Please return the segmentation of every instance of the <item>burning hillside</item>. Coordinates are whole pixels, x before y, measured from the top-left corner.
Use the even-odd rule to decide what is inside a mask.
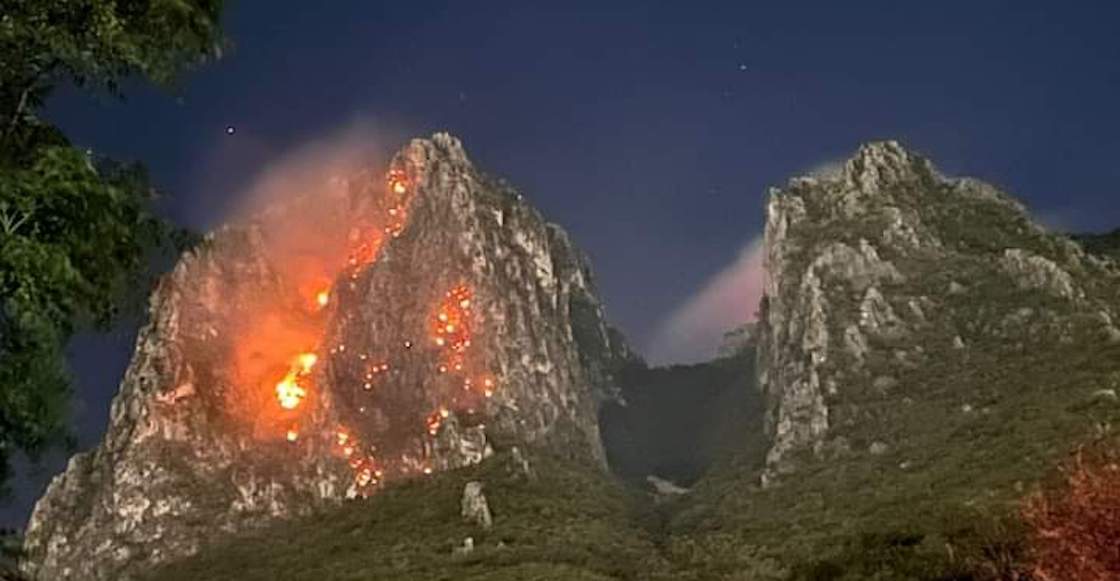
[[[271,187],[298,194],[268,198],[240,225],[223,227],[178,265],[153,296],[151,321],[139,337],[135,356],[114,403],[109,431],[101,447],[75,457],[37,506],[27,534],[32,569],[54,579],[123,578],[154,563],[195,552],[216,530],[235,531],[348,497],[369,495],[385,483],[483,461],[498,444],[531,443],[602,460],[596,406],[614,392],[607,371],[625,351],[607,331],[587,266],[561,229],[547,223],[515,192],[475,170],[454,138],[439,134],[430,140],[415,140],[380,171],[364,164],[342,170],[328,163],[313,171],[271,180]]]

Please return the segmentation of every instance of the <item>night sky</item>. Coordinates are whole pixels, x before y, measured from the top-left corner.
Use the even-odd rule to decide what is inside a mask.
[[[446,130],[460,137],[480,168],[508,179],[552,220],[564,225],[591,256],[610,316],[639,348],[656,350],[659,360],[697,357],[656,343],[667,319],[736,262],[762,230],[764,190],[798,173],[845,158],[863,141],[892,137],[929,156],[947,173],[985,178],[1024,200],[1047,225],[1070,230],[1104,230],[1120,225],[1120,205],[1114,188],[1120,181],[1120,35],[1120,4],[1113,2],[778,2],[676,3],[676,9],[619,2],[565,2],[563,8],[538,8],[527,2],[383,3],[364,1],[232,1],[225,25],[233,46],[221,61],[187,77],[177,92],[127,85],[125,102],[63,90],[50,102],[46,114],[80,144],[110,156],[146,161],[158,186],[168,192],[167,215],[200,231],[216,226],[254,176],[287,150],[359,122],[380,128],[387,148],[395,149],[407,137]],[[94,445],[105,427],[108,404],[127,363],[135,331],[133,326],[108,335],[80,336],[71,349],[77,381],[76,426],[83,448]],[[48,476],[63,466],[56,458],[18,483],[16,499],[0,513],[0,524],[20,526]],[[734,312],[722,319],[729,323],[747,319],[749,312]]]

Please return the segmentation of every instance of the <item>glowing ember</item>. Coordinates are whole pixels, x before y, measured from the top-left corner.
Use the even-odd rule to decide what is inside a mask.
[[[330,299],[330,295],[328,291],[324,290],[317,293],[316,298],[316,302],[319,307],[322,308],[326,307],[328,304]]]
[[[317,361],[317,355],[313,353],[303,353],[298,356],[298,362],[302,373],[305,374],[309,373],[312,369]]]
[[[389,177],[389,181],[390,187],[393,193],[400,195],[407,193],[408,189],[407,178],[402,171],[395,170],[390,172]]]
[[[293,429],[289,429],[286,435],[288,442],[294,442],[298,440],[299,435],[297,431]]]
[[[442,422],[445,417],[441,412],[446,410],[440,410],[429,415],[426,421],[428,432],[431,436],[435,436],[439,432]]]

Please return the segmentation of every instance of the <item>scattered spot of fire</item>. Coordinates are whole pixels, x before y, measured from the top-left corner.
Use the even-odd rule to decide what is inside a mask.
[[[396,170],[392,170],[389,174],[389,181],[390,187],[393,193],[400,195],[407,193],[408,189],[408,184],[407,177],[402,171]]]
[[[287,432],[286,437],[289,442],[293,442],[297,441],[299,437],[299,432],[294,429],[289,429]]]
[[[429,435],[433,436],[437,435],[443,422],[448,416],[444,414],[449,412],[445,409],[440,409],[429,414],[426,423]]]
[[[316,301],[317,305],[321,308],[325,308],[328,304],[330,299],[330,293],[326,290],[322,290],[317,293],[316,297]]]
[[[313,353],[303,353],[298,356],[298,360],[300,368],[303,374],[309,374],[317,361],[317,355]]]

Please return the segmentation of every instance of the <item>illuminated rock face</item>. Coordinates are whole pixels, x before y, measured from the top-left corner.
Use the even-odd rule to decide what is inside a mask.
[[[346,253],[328,258],[339,264],[316,271],[326,289],[308,283],[307,269],[279,261],[270,246],[281,233],[254,225],[222,229],[176,267],[152,296],[150,321],[138,338],[135,356],[113,403],[109,428],[100,447],[74,457],[37,505],[27,532],[28,572],[42,579],[124,579],[155,564],[194,553],[217,533],[237,531],[308,512],[319,505],[372,494],[386,482],[477,463],[500,447],[529,443],[603,464],[596,417],[600,402],[616,397],[609,370],[628,354],[619,337],[606,326],[586,262],[559,227],[548,223],[512,189],[477,172],[456,139],[440,133],[429,140],[415,140],[394,158],[386,176],[366,172],[331,194],[348,217],[348,231],[322,233],[345,241]]]
[[[1114,265],[1087,255],[1074,243],[1037,225],[1018,202],[980,181],[942,177],[928,161],[893,142],[867,144],[834,176],[795,178],[785,188],[771,190],[765,237],[767,277],[758,333],[758,369],[767,404],[766,429],[770,444],[763,484],[795,469],[801,458],[882,452],[891,442],[874,441],[872,435],[900,432],[890,425],[891,410],[901,405],[923,405],[921,385],[902,385],[898,377],[914,377],[968,361],[970,344],[997,345],[1008,350],[1045,349],[1056,342],[1120,340],[1115,324],[1120,306],[1110,286],[1120,280]]]

